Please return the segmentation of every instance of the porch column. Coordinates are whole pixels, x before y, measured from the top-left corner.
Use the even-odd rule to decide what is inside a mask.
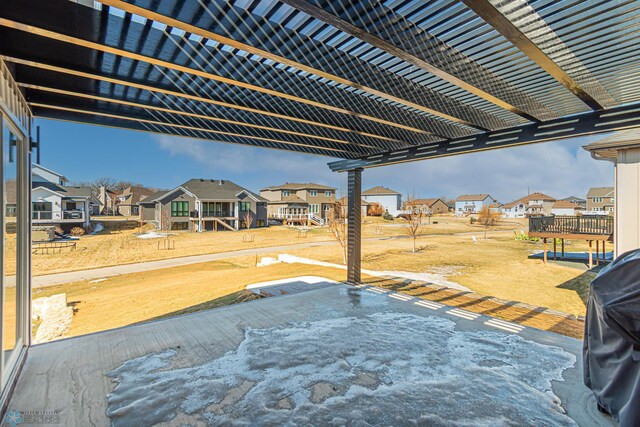
[[[235,224],[235,229],[238,230],[239,230],[240,226],[239,209],[239,203],[237,202],[232,202],[233,210],[234,210]]]
[[[348,170],[348,219],[347,265],[347,283],[355,285],[361,283],[361,185],[361,179],[362,169],[358,168],[353,170]]]
[[[584,147],[592,153],[592,157],[596,159],[608,160],[614,163],[614,180],[615,184],[614,199],[614,258],[628,251],[640,248],[640,133],[637,129],[617,133],[612,136]]]

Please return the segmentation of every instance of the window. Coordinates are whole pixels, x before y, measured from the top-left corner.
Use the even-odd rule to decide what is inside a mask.
[[[611,203],[614,203],[614,197],[611,197],[610,200]]]
[[[310,196],[317,196],[317,190],[309,190]]]
[[[239,202],[239,211],[245,211],[243,212],[251,211],[251,203],[249,202]]]
[[[602,203],[602,198],[600,197],[594,197],[593,200],[594,203]]]
[[[174,217],[188,217],[189,215],[189,202],[187,201],[172,201],[171,204],[171,216]]]
[[[17,212],[17,208],[15,204],[7,204],[6,207],[6,215],[9,217],[15,217]]]
[[[319,205],[317,204],[313,204],[309,205],[309,212],[314,213],[318,213],[319,211]]]
[[[66,205],[66,209],[69,210],[76,210],[76,203],[74,202],[67,202]]]
[[[188,222],[175,222],[171,224],[171,230],[188,230]],[[189,202],[185,202],[183,203],[187,203]],[[179,202],[182,203],[184,202]]]
[[[136,215],[139,214],[139,207],[135,206],[137,207],[132,207],[132,214]]]
[[[331,197],[333,193],[331,190],[327,190],[326,192],[325,190],[325,196],[327,197]]]
[[[265,221],[263,220],[256,220],[256,227],[264,227],[265,225]]]
[[[323,206],[323,210],[325,211],[329,211],[331,209],[331,205],[329,204],[324,204]]]
[[[614,207],[613,206],[609,206],[608,208],[607,206],[607,211],[612,212],[614,211]]]
[[[288,190],[283,190],[282,192],[282,196],[285,197],[289,197],[290,195],[290,191]]]

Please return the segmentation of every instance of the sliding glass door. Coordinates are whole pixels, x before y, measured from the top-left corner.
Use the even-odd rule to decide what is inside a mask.
[[[15,128],[7,118],[3,116],[2,124],[0,162],[1,166],[0,171],[2,207],[0,229],[3,239],[0,246],[1,256],[2,301],[1,308],[2,324],[1,335],[2,355],[0,377],[3,390],[14,371],[29,337],[27,336],[29,308],[27,282],[26,277],[29,273],[24,248],[28,243],[29,230],[30,224],[26,197],[28,181],[27,149],[25,136]]]

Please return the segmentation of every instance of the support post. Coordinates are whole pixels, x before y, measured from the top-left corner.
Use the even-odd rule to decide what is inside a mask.
[[[543,252],[543,263],[546,264],[547,262],[547,238],[543,238],[543,245],[544,243]]]
[[[599,241],[597,239],[596,244],[596,265],[599,265],[600,255]]]
[[[553,258],[555,262],[557,259],[557,239],[555,238],[553,238],[553,245],[554,253]]]
[[[561,241],[561,247],[562,257],[564,260],[565,254],[565,240],[563,237]]]
[[[592,249],[592,245],[593,241],[589,239],[588,244],[589,248],[588,253],[588,265],[589,269],[592,269],[593,265]]]
[[[351,170],[348,171],[348,219],[347,265],[347,282],[355,286],[361,282],[361,229],[362,225],[361,220],[361,180],[362,168]]]

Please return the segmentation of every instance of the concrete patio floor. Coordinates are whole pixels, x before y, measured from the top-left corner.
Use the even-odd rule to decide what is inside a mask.
[[[582,384],[581,341],[377,288],[337,285],[286,296],[266,299],[34,346],[31,348],[8,411],[59,411],[61,426],[228,425],[539,425],[614,425],[610,419],[597,413],[591,393]]]

